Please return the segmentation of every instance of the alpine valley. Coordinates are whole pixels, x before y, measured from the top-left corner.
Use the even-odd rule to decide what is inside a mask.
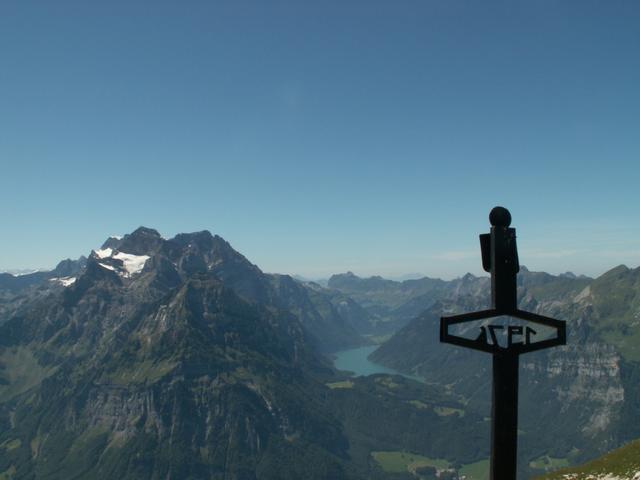
[[[519,473],[524,477],[583,462],[640,436],[640,269],[630,269],[621,265],[595,279],[566,274],[555,276],[540,272],[531,272],[522,266],[518,279],[519,308],[567,321],[568,338],[566,346],[524,355],[520,360],[519,451]],[[490,355],[439,343],[438,333],[440,316],[489,308],[490,279],[470,275],[448,282],[425,279],[399,283],[377,278],[361,279],[350,273],[331,278],[329,284],[367,305],[377,321],[373,328],[384,331],[400,328],[370,356],[373,361],[409,374],[421,377],[429,384],[454,395],[465,405],[465,413],[490,414],[491,361]],[[399,294],[388,295],[393,288]],[[396,303],[402,295],[404,301]]]
[[[489,442],[490,358],[437,342],[439,316],[487,307],[489,299],[489,279],[470,275],[450,281],[427,278],[398,282],[375,277],[364,279],[350,273],[332,276],[327,286],[261,271],[223,239],[206,231],[163,238],[155,230],[142,227],[122,238],[110,238],[86,257],[61,262],[53,271],[20,275],[0,274],[0,479],[200,479],[233,480],[276,479],[485,479]],[[521,358],[519,467],[522,478],[578,464],[640,436],[640,272],[619,266],[595,280],[570,274],[557,276],[520,269],[520,307],[567,321],[568,346],[526,355]],[[407,376],[379,374],[357,377],[333,367],[333,353],[381,343],[370,359]]]

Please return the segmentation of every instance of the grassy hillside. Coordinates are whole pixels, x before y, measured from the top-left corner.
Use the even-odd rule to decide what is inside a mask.
[[[640,440],[636,440],[595,460],[578,467],[562,469],[550,474],[540,477],[536,480],[634,480],[640,477]]]

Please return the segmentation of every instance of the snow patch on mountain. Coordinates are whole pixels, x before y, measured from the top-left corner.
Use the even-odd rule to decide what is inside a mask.
[[[128,276],[138,273],[143,269],[146,262],[151,256],[145,255],[136,255],[119,252],[112,256],[114,258],[122,261],[124,269],[125,269]]]
[[[107,258],[111,257],[113,253],[113,249],[109,248],[104,248],[106,249],[102,249],[94,250],[95,254],[101,259]]]
[[[68,287],[75,283],[77,279],[76,277],[56,277],[58,278],[53,278],[48,281],[55,282],[56,282],[64,286],[64,287]]]
[[[116,272],[121,276],[127,278],[141,272],[150,256],[148,255],[137,255],[123,252],[113,248],[104,248],[104,249],[93,250],[95,256],[103,262],[97,263],[102,267]]]

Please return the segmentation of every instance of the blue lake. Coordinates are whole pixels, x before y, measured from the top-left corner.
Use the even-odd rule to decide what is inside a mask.
[[[364,376],[381,373],[386,374],[393,374],[402,375],[408,378],[422,382],[423,379],[409,375],[406,375],[393,369],[388,368],[370,361],[367,357],[380,346],[374,345],[372,346],[366,346],[342,351],[335,353],[334,365],[337,369],[351,371],[356,376]]]

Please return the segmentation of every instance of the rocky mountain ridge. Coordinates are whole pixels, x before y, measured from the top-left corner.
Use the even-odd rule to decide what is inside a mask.
[[[188,276],[198,274],[210,274],[227,285],[243,298],[251,302],[269,305],[274,308],[294,311],[323,351],[337,350],[364,343],[362,338],[332,304],[328,296],[306,286],[287,275],[266,274],[236,251],[223,239],[206,231],[189,234],[180,234],[169,240],[163,239],[157,231],[146,227],[142,227],[121,238],[111,237],[98,249],[92,251],[88,258],[83,257],[76,261],[64,260],[51,272],[40,272],[17,277],[7,274],[0,275],[0,313],[3,305],[15,300],[15,296],[28,290],[56,285],[68,287],[87,272],[93,275],[108,274],[99,270],[109,270],[122,281],[133,274],[155,272],[153,287],[172,287]]]

